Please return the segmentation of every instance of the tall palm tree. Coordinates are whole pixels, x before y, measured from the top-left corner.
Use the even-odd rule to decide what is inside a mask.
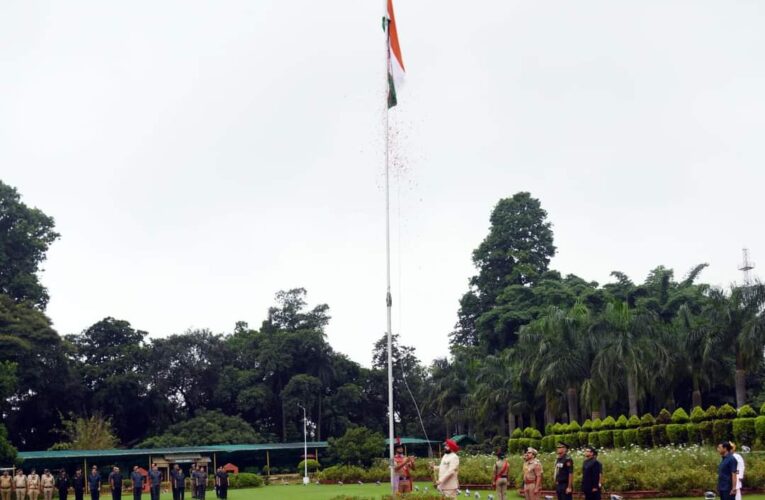
[[[502,415],[498,425],[501,436],[505,428],[504,422],[506,416],[507,428],[507,436],[511,434],[515,427],[515,419],[511,406],[513,398],[513,380],[515,376],[514,367],[512,362],[510,349],[506,349],[495,355],[485,357],[477,372],[475,396],[478,403],[478,412],[481,417],[490,417],[496,415]]]
[[[569,421],[579,420],[578,397],[578,389],[587,375],[587,329],[589,322],[589,311],[581,304],[576,304],[571,310],[565,311],[557,307],[551,307],[544,316],[522,328],[521,334],[526,344],[537,344],[537,350],[533,359],[531,370],[538,380],[538,386],[545,395],[548,402],[552,403],[556,398],[556,392],[564,388]],[[548,410],[548,421],[553,417]]]
[[[623,378],[627,390],[630,415],[638,415],[638,400],[644,388],[651,365],[667,366],[667,351],[658,339],[657,316],[651,311],[635,309],[622,302],[609,303],[602,314],[592,325],[590,330],[599,349],[594,360],[594,370],[601,379]]]
[[[728,295],[721,289],[712,289],[709,295],[711,304],[708,312],[716,342],[722,346],[732,346],[735,354],[735,395],[738,408],[746,404],[746,377],[749,371],[759,366],[763,358],[763,347],[765,343],[765,317],[762,312],[765,305],[765,285],[758,283],[751,285],[733,286]]]

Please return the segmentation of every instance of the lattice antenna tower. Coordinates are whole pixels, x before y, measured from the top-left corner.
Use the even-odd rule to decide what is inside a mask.
[[[743,248],[743,261],[739,268],[739,270],[743,272],[744,278],[744,284],[748,286],[752,284],[752,275],[751,271],[755,268],[755,264],[751,260],[749,255],[749,251],[747,248]]]

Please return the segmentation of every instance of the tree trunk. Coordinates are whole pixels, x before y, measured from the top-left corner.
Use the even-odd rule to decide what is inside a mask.
[[[284,403],[282,403],[281,408],[281,415],[282,437],[282,442],[286,442],[286,413],[284,407]]]
[[[519,428],[523,429],[525,426],[524,414],[520,414],[519,417]]]
[[[627,378],[627,386],[630,416],[638,416],[637,397],[637,390],[635,378],[632,373],[628,373]]]
[[[550,424],[555,424],[555,416],[553,412],[551,398],[546,396],[544,417],[545,421],[545,425]]]
[[[702,397],[701,393],[699,380],[697,376],[694,376],[693,379],[692,403],[692,409],[696,407],[702,407]]]
[[[746,370],[737,367],[735,374],[735,386],[737,408],[741,408],[746,402]]]
[[[601,399],[600,402],[600,418],[604,420],[607,416],[607,407],[605,399]]]
[[[318,405],[317,428],[317,436],[316,441],[321,441],[321,437],[322,415],[322,405],[323,395],[320,390],[318,401]]]
[[[512,411],[513,410],[508,410],[507,416],[508,426],[508,436],[510,436],[515,429],[516,427],[515,417]]]
[[[578,402],[577,391],[576,387],[571,386],[567,390],[568,414],[568,419],[569,423],[579,420],[578,413]]]

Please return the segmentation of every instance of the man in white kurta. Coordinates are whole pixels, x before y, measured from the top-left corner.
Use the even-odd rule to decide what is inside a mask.
[[[438,490],[447,498],[456,498],[459,485],[458,477],[459,469],[459,458],[457,454],[459,447],[453,440],[447,439],[445,443],[445,452],[440,462],[437,486]]]
[[[742,496],[741,495],[742,481],[744,477],[745,467],[744,459],[740,454],[736,452],[736,447],[735,443],[731,442],[732,449],[733,455],[737,462],[737,483],[736,487],[737,489],[736,496],[736,500],[741,500]]]

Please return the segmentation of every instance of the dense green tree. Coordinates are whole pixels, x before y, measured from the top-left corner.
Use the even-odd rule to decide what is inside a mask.
[[[195,417],[170,426],[163,434],[146,439],[139,444],[140,448],[176,447],[189,446],[201,446],[219,444],[235,444],[260,443],[264,441],[263,436],[256,432],[251,425],[239,417],[226,415],[219,411],[212,410],[210,411],[200,411]]]
[[[41,284],[37,275],[44,260],[49,247],[60,235],[54,231],[54,220],[36,208],[31,208],[24,204],[16,189],[0,181],[0,294],[6,295],[17,302],[28,302],[37,308],[44,309],[49,299],[46,288]]]
[[[66,440],[55,444],[52,449],[94,450],[115,448],[119,444],[119,440],[114,433],[110,420],[99,414],[96,414],[89,417],[72,417],[62,421],[62,429],[61,433],[65,436]]]
[[[6,427],[0,423],[0,463],[5,464],[12,464],[16,462],[17,455],[17,451],[15,447],[8,441],[8,433]]]
[[[551,223],[547,221],[547,214],[538,200],[525,192],[521,192],[499,201],[491,213],[489,234],[473,253],[473,261],[478,273],[470,279],[470,290],[461,298],[457,329],[452,335],[452,342],[457,345],[478,345],[481,341],[481,336],[494,334],[494,321],[481,321],[481,317],[495,307],[499,297],[509,285],[527,286],[536,282],[548,268],[550,259],[555,253]]]
[[[355,465],[369,466],[375,458],[379,457],[384,452],[385,446],[385,439],[382,434],[373,431],[364,427],[359,426],[348,429],[343,436],[335,438],[329,438],[328,445],[328,452],[333,459],[344,464]]]

